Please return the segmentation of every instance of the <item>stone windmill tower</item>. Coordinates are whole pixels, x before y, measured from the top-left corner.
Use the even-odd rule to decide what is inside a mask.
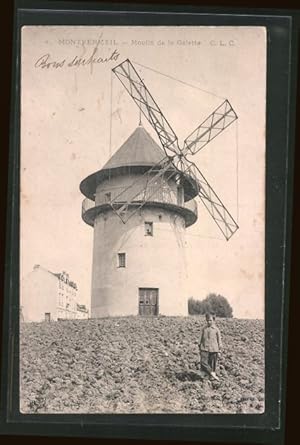
[[[86,196],[82,208],[82,219],[94,228],[91,313],[92,317],[131,315],[187,315],[187,296],[184,290],[186,275],[184,255],[185,237],[185,229],[197,221],[197,206],[192,198],[197,192],[190,181],[181,181],[179,185],[174,176],[174,169],[160,169],[161,175],[147,189],[147,196],[139,194],[140,187],[157,175],[156,165],[164,158],[164,153],[143,127],[139,126],[101,169],[84,179],[80,185],[81,192]],[[124,223],[113,206],[120,205],[130,199],[129,219]]]
[[[83,220],[94,228],[91,317],[126,315],[186,315],[188,310],[186,294],[184,290],[185,277],[184,246],[185,229],[197,221],[197,206],[194,197],[201,201],[227,240],[238,230],[238,225],[199,169],[188,157],[197,153],[238,118],[227,98],[185,139],[183,146],[179,147],[178,138],[148,89],[130,61],[127,59],[113,69],[113,71],[156,133],[160,141],[161,149],[140,124],[134,132],[105,165],[102,169],[84,179],[80,185],[81,192],[86,196],[82,209]]]

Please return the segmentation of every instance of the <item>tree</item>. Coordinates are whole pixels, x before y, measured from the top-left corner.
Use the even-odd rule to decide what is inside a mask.
[[[191,315],[196,315],[202,313],[201,310],[201,301],[197,300],[195,300],[192,296],[188,301],[188,313]]]
[[[188,304],[188,313],[191,315],[210,313],[214,313],[216,316],[224,318],[229,318],[233,317],[233,310],[227,299],[223,296],[215,293],[210,293],[204,300],[200,301],[193,298],[193,297],[189,299]]]

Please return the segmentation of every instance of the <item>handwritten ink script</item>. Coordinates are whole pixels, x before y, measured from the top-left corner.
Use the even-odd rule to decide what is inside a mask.
[[[95,47],[92,52],[90,56],[82,57],[84,56],[76,56],[69,60],[65,58],[61,60],[56,60],[52,57],[50,53],[47,53],[38,58],[34,64],[35,68],[46,69],[58,69],[62,68],[83,67],[88,66],[92,69],[93,65],[98,64],[103,64],[111,62],[115,62],[119,59],[120,53],[115,49],[106,57],[99,55],[97,46]]]

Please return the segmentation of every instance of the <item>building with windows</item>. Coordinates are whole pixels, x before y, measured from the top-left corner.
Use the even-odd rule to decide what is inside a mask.
[[[61,319],[77,319],[88,318],[88,311],[85,305],[78,304],[78,288],[75,282],[70,280],[69,274],[64,271],[61,273],[53,273],[39,265],[35,265],[33,269],[22,281],[21,294],[21,300],[20,320],[26,322],[55,321]]]
[[[134,315],[188,315],[188,296],[185,290],[186,275],[185,258],[185,229],[197,221],[197,207],[193,198],[197,195],[197,189],[191,177],[182,174],[178,180],[177,170],[162,170],[161,174],[156,175],[162,167],[160,163],[165,156],[163,151],[141,125],[140,125],[100,170],[90,175],[81,182],[80,189],[85,196],[82,206],[82,219],[93,228],[94,237],[93,246],[93,256],[91,310],[91,317]],[[123,211],[128,216],[125,223],[122,217]]]

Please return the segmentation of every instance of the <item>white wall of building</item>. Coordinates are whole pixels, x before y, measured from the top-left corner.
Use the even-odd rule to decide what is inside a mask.
[[[95,204],[96,206],[107,202],[106,196],[107,192],[111,194],[111,199],[113,200],[118,197],[122,201],[134,199],[137,200],[139,199],[137,195],[141,190],[145,189],[147,182],[151,176],[149,175],[133,174],[114,177],[104,181],[96,188]],[[175,204],[177,204],[177,184],[172,180],[168,180],[160,177],[147,186],[149,198],[151,195],[151,200],[158,201],[163,201]],[[145,196],[142,194],[141,199]]]
[[[64,319],[72,319],[76,318],[77,312],[77,290],[69,285],[69,284],[59,279],[58,280],[58,286],[57,309],[57,317]]]
[[[45,320],[45,313],[50,313],[50,320],[57,320],[57,306],[58,282],[57,277],[41,267],[37,267],[25,277],[24,277],[20,291],[20,301],[24,322],[40,322]]]
[[[159,314],[168,315],[187,315],[188,310],[187,302],[188,296],[185,291],[186,273],[184,252],[185,248],[185,226],[183,218],[168,210],[145,206],[133,216],[124,224],[112,210],[98,216],[95,221],[94,234],[91,317],[133,315],[138,315],[138,288],[159,288]],[[126,268],[118,267],[118,253],[126,253]],[[153,222],[153,236],[146,236],[144,222]]]
[[[50,320],[55,321],[59,319],[79,319],[88,318],[88,311],[77,310],[78,298],[78,290],[62,280],[55,274],[40,266],[35,266],[33,270],[23,279],[20,291],[21,321],[28,322],[40,322],[45,321],[46,317],[45,313],[50,314]]]

